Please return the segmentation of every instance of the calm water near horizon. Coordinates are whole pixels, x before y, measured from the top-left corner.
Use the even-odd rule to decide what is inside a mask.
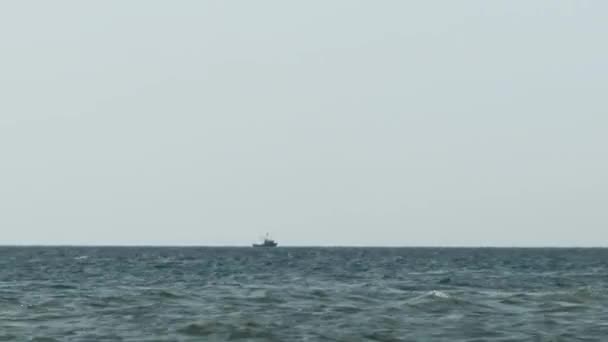
[[[608,335],[608,249],[504,248],[334,248],[282,247],[271,249],[216,247],[0,247],[0,341],[604,341]]]

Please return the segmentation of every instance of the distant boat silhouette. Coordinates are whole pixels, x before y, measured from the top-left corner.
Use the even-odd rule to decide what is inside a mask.
[[[253,247],[277,247],[278,245],[278,243],[274,240],[269,237],[268,232],[264,238],[263,237],[263,242],[259,244],[253,244]]]

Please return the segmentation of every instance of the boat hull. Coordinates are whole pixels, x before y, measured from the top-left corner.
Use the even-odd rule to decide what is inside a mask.
[[[278,244],[274,243],[276,244],[253,244],[253,247],[258,248],[268,248],[277,247]]]

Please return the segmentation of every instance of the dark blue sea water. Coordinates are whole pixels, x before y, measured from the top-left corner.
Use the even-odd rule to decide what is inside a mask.
[[[422,248],[290,248],[263,249],[243,248],[134,248],[0,247],[0,341],[608,341],[608,249],[444,249]]]

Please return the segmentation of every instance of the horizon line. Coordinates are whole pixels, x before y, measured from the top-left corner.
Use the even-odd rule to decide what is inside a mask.
[[[599,245],[595,246],[591,245],[279,245],[270,249],[283,248],[456,248],[462,249],[466,248],[507,249],[513,249],[517,248],[524,249],[547,249],[551,248],[556,249],[601,249],[608,248],[608,245]],[[107,247],[132,248],[136,247],[143,248],[253,248],[251,244],[244,245],[240,244],[223,245],[188,244],[41,244],[37,243],[33,244],[26,243],[20,244],[0,244],[0,247],[69,247],[76,248],[81,247],[88,248],[102,248]]]

